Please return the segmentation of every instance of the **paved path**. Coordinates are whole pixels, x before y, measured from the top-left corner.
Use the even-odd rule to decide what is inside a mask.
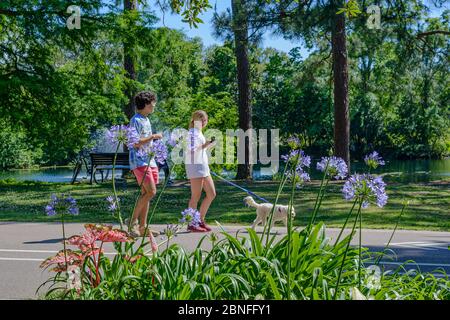
[[[61,225],[57,223],[14,223],[2,222],[0,226],[0,299],[36,299],[35,292],[39,285],[49,278],[50,273],[40,269],[39,264],[46,258],[54,254],[62,248],[61,239]],[[401,263],[410,259],[415,261],[417,265],[407,265],[411,268],[419,267],[423,271],[431,272],[440,266],[450,274],[450,232],[410,231],[398,229],[391,243],[391,247],[397,255],[397,261],[386,261],[386,266],[394,267]],[[363,245],[375,251],[379,251],[383,249],[393,231],[387,230],[377,230],[363,229]],[[178,243],[188,250],[194,249],[204,234],[181,232],[173,241]],[[66,232],[67,236],[82,233],[84,229],[83,224],[66,224]],[[245,227],[241,226],[223,226],[226,231],[234,234],[237,230],[241,230],[241,234],[246,234]],[[335,229],[328,229],[327,234],[332,240],[336,237],[339,230]],[[274,231],[280,236],[284,235],[286,231],[284,227],[275,227]],[[113,254],[112,246],[108,244],[105,248],[106,254]],[[151,227],[161,231],[165,225],[156,225]],[[207,249],[211,244],[206,240],[203,245]],[[219,227],[213,227],[215,231],[219,231]],[[261,232],[262,228],[258,227],[257,231]],[[161,241],[161,237],[157,237],[157,241]],[[355,237],[355,245],[359,239]]]

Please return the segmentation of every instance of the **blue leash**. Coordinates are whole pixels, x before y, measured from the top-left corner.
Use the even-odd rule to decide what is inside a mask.
[[[248,194],[249,194],[257,198],[266,203],[270,203],[267,200],[257,195],[251,191],[244,188],[232,182],[227,180],[219,175],[212,171],[210,171],[213,175],[219,178],[225,182],[229,184],[242,190]]]

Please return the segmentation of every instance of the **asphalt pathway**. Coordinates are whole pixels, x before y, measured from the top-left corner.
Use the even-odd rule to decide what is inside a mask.
[[[51,272],[43,271],[38,267],[42,261],[62,249],[62,241],[61,225],[57,223],[26,223],[4,222],[0,224],[0,299],[37,299],[36,289],[51,276]],[[395,260],[383,258],[383,264],[388,268],[395,268],[409,260],[414,260],[416,263],[408,263],[404,269],[419,269],[425,272],[432,272],[438,275],[437,269],[442,268],[450,275],[450,232],[413,231],[403,230],[397,230],[391,242],[390,248],[395,252]],[[363,245],[374,251],[382,251],[392,234],[392,230],[381,230],[363,229],[362,235]],[[189,233],[182,230],[172,241],[180,244],[187,250],[193,250],[205,233]],[[84,230],[83,224],[66,224],[66,236],[81,234]],[[239,231],[239,235],[246,235],[246,226],[226,225],[222,227],[229,233],[234,234]],[[326,229],[326,234],[333,242],[339,231],[338,229]],[[282,227],[276,227],[272,230],[280,237],[286,234],[286,229]],[[112,244],[106,244],[105,249],[106,254],[112,257],[114,253]],[[202,245],[206,250],[211,247],[210,241],[204,241]],[[152,229],[159,230],[164,229],[166,225],[153,225]],[[220,227],[213,227],[213,232],[220,232]],[[157,242],[162,241],[162,236],[157,236]],[[357,244],[358,240],[357,235],[352,243]],[[262,233],[262,228],[258,226],[257,231]]]

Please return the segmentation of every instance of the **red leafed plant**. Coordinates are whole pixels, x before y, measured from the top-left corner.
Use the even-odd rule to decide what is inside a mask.
[[[95,271],[95,278],[90,268],[89,271],[89,281],[92,287],[97,287],[101,281],[101,277],[99,271],[100,261],[103,254],[103,244],[109,242],[133,242],[134,240],[128,233],[122,230],[116,229],[109,225],[84,224],[86,231],[83,235],[75,235],[67,239],[67,244],[77,246],[79,250],[74,251],[69,249],[59,251],[55,256],[47,258],[40,266],[42,268],[47,268],[50,266],[55,266],[50,270],[57,272],[65,272],[68,268],[75,267],[81,268],[87,264],[92,263]],[[98,242],[100,242],[100,246],[96,246]],[[67,266],[65,264],[67,258]]]

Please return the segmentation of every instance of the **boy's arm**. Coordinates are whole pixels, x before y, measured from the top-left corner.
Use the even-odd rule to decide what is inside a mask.
[[[142,138],[140,140],[136,145],[135,143],[135,148],[139,148],[143,145],[153,140],[158,139],[162,139],[162,134],[153,134],[148,137]]]

